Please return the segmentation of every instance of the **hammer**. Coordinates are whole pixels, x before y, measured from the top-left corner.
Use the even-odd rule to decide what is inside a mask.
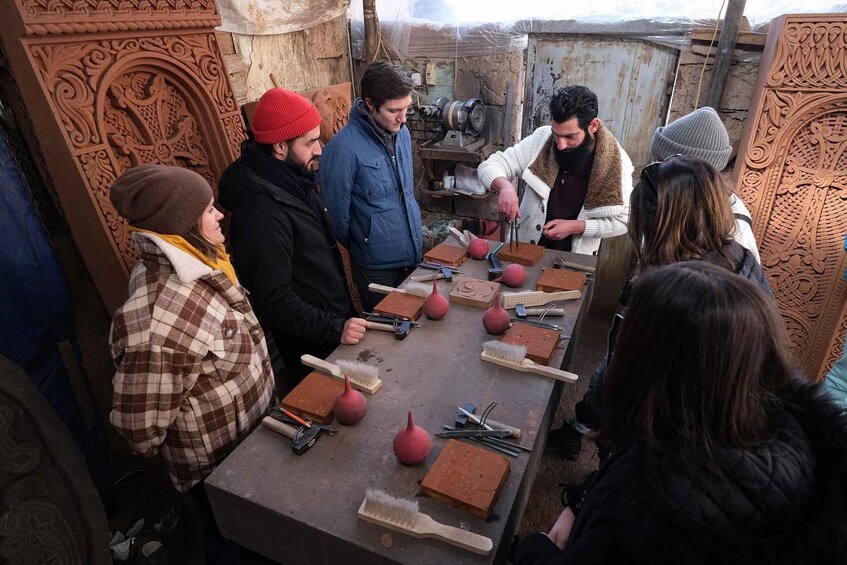
[[[319,436],[322,431],[322,427],[315,425],[309,428],[303,427],[297,429],[270,416],[266,416],[262,421],[262,426],[286,437],[292,440],[292,451],[297,455],[301,455],[310,449],[316,442]]]

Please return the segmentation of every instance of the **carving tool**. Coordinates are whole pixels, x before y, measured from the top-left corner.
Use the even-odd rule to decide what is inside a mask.
[[[438,437],[447,438],[494,438],[501,439],[511,437],[511,432],[507,430],[495,430],[481,429],[473,430],[465,429],[455,430],[456,429],[434,434]]]
[[[496,255],[506,243],[501,242],[486,257],[489,262],[488,279],[490,281],[495,279],[503,274],[503,266],[501,260]]]
[[[408,336],[412,327],[420,328],[420,323],[408,319],[400,316],[389,316],[373,313],[363,313],[366,317],[366,326],[370,329],[374,329],[394,333],[395,339],[402,340]]]
[[[429,269],[434,270],[441,270],[446,269],[450,271],[454,274],[464,274],[463,270],[438,263],[428,262],[420,262],[417,266],[421,268]]]
[[[538,327],[550,329],[561,332],[562,328],[558,325],[539,321],[531,320],[524,318],[515,317],[511,317],[510,320],[513,323],[522,323]]]
[[[423,275],[416,275],[411,277],[411,281],[418,282],[423,282],[442,279],[448,282],[452,282],[453,278],[453,274],[451,270],[447,268],[443,268],[440,272],[431,274]]]
[[[465,235],[453,226],[451,226],[447,229],[449,229],[450,233],[454,236],[465,249],[467,249],[469,245],[468,241],[465,239]]]
[[[301,427],[297,429],[270,416],[265,416],[262,421],[262,426],[272,431],[282,435],[292,440],[292,451],[297,455],[301,455],[310,449],[316,442],[323,430],[318,426],[314,426],[310,428]]]
[[[572,291],[550,292],[536,291],[522,292],[505,294],[503,297],[503,307],[506,309],[513,309],[519,304],[526,306],[541,306],[554,301],[563,300],[573,300],[581,297],[581,292],[577,290]]]
[[[475,410],[477,406],[473,403],[465,403],[464,407],[460,407],[460,412],[456,416],[454,424],[456,428],[460,429],[466,427],[468,420],[467,414],[472,414]]]
[[[578,380],[578,376],[569,372],[539,364],[525,357],[527,350],[525,346],[514,345],[492,340],[484,343],[481,358],[484,361],[522,372],[528,372],[548,377],[564,382],[572,383]]]
[[[329,362],[308,354],[301,355],[301,362],[305,365],[311,367],[336,378],[343,379],[346,374],[352,386],[358,390],[373,394],[382,386],[382,382],[379,378],[379,368],[375,366],[356,361],[346,360],[339,360],[337,364]]]
[[[269,416],[280,422],[296,428],[299,426],[298,422],[283,413],[283,409],[280,407],[273,407]],[[338,430],[330,425],[325,425],[309,420],[310,424],[310,427],[319,427],[324,434],[331,435],[335,435]]]
[[[394,497],[380,490],[367,489],[365,498],[358,510],[358,518],[418,538],[430,538],[437,539],[481,555],[489,555],[493,548],[493,542],[489,538],[458,528],[437,522],[430,516],[419,511],[418,502]]]
[[[301,426],[308,428],[312,428],[311,423],[299,417],[299,416],[283,407],[281,407],[280,410],[283,414]]]
[[[492,437],[478,437],[470,436],[461,439],[467,439],[481,444],[512,457],[517,457],[521,451],[527,452],[531,452],[531,449],[518,444],[515,444],[505,440]],[[457,429],[444,424],[443,429],[450,431],[454,431]]]
[[[517,439],[521,437],[522,431],[518,428],[494,421],[486,417],[484,428],[487,429],[497,429],[509,431],[511,433],[511,437]],[[458,409],[461,415],[478,425],[482,425],[479,417],[466,408],[458,407]],[[472,406],[474,405],[470,403],[465,405],[467,407],[468,405]]]
[[[516,313],[516,317],[523,319],[529,316],[548,316],[559,317],[564,316],[565,312],[562,308],[551,307],[545,308],[528,308],[523,304],[517,304],[515,307]]]
[[[362,312],[362,315],[366,317],[366,320],[385,324],[392,325],[396,322],[400,321],[405,322],[409,322],[410,326],[418,328],[422,325],[420,323],[401,316],[392,316],[371,312]]]

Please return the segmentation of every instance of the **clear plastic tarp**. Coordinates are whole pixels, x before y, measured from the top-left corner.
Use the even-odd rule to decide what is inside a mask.
[[[377,0],[376,4],[385,54],[407,58],[423,57],[449,58],[500,53],[521,50],[526,46],[528,33],[577,33],[613,35],[638,38],[680,48],[690,44],[684,35],[695,25],[709,26],[722,16],[722,1],[681,2],[677,0],[594,0],[590,2],[565,2],[561,0]],[[847,12],[847,3],[828,0],[746,0],[745,15],[755,31],[763,31],[770,19],[786,13],[822,13]],[[354,57],[361,57],[363,43],[362,0],[352,0],[350,7],[353,51]]]

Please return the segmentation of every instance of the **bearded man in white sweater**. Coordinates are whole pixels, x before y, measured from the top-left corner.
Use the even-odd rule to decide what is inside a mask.
[[[510,220],[520,217],[519,241],[542,245],[548,248],[585,254],[596,254],[602,239],[626,234],[633,169],[631,160],[612,134],[598,118],[598,103],[596,95],[585,86],[573,85],[558,90],[550,99],[551,125],[540,127],[513,147],[494,154],[478,167],[478,174],[482,184],[498,193],[499,211]],[[527,185],[520,201],[515,184],[519,178]]]

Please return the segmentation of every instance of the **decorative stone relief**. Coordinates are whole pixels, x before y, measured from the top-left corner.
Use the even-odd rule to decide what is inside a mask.
[[[189,167],[202,175],[216,188],[219,174],[239,155],[244,131],[239,109],[231,88],[213,28],[221,23],[214,0],[3,0],[7,18],[2,27],[4,45],[29,113],[49,116],[32,122],[73,234],[109,310],[116,308],[126,293],[115,280],[115,270],[124,284],[137,258],[124,223],[112,207],[107,194],[116,177],[129,168],[147,162]]]
[[[820,378],[841,352],[830,350],[843,343],[843,336],[834,340],[834,332],[844,332],[847,294],[843,271],[847,263],[843,246],[847,225],[847,51],[847,15],[818,16],[785,16],[773,22],[754,100],[756,111],[750,113],[736,168],[738,191],[753,213],[755,234],[759,243],[764,268],[775,294],[793,352],[809,376]]]
[[[301,93],[313,102],[318,110],[321,117],[320,133],[322,143],[326,144],[347,122],[352,104],[351,95],[351,83],[347,82],[312,91]]]

